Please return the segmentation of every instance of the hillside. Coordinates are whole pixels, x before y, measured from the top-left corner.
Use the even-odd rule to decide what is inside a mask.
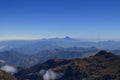
[[[41,51],[45,50],[49,50],[57,48],[64,48],[79,47],[87,48],[91,47],[95,47],[101,50],[101,49],[104,50],[102,49],[109,50],[120,50],[120,42],[118,41],[104,41],[94,42],[78,39],[77,39],[69,37],[64,37],[66,38],[52,38],[48,39],[32,40],[23,40],[3,41],[0,42],[0,52],[3,52],[7,50],[11,50],[16,51],[16,52],[25,54],[30,55],[38,53]]]
[[[17,67],[18,65],[18,67],[22,65],[25,65],[27,60],[29,59],[29,56],[19,53],[15,51],[3,51],[5,52],[0,52],[0,59],[5,61],[5,64],[12,65]]]
[[[102,49],[109,50],[116,50],[116,49],[120,50],[120,49],[119,45],[120,47],[120,42],[118,41],[102,41],[96,42],[86,41],[78,39],[67,37],[63,38],[58,38],[44,39],[40,40],[37,42],[33,44],[29,45],[21,46],[23,47],[12,49],[14,50],[21,53],[28,54],[34,54],[39,52],[40,51],[53,49],[58,48],[63,48],[78,47],[88,48],[91,47],[95,47],[99,49],[100,49],[104,50]]]
[[[6,64],[8,64],[18,67],[30,67],[36,64],[44,62],[47,60],[53,58],[51,59],[56,58],[68,59],[73,58],[81,58],[86,57],[92,55],[93,55],[100,50],[97,50],[99,49],[93,47],[91,48],[80,48],[75,47],[71,48],[62,48],[47,50],[41,51],[36,54],[32,55],[27,55],[20,53],[19,53],[15,51],[8,51],[0,52],[0,59],[4,60],[5,62],[6,60]]]
[[[37,43],[37,40],[9,40],[7,41],[0,41],[0,52],[6,51],[7,50],[11,50],[17,48],[18,48],[29,45]]]
[[[7,73],[4,71],[0,70],[0,80],[16,80],[16,78],[11,75],[12,74]]]
[[[103,51],[101,51],[94,56],[89,57],[87,58],[81,59],[79,58],[67,60],[61,59],[54,59],[46,61],[45,63],[39,64],[27,69],[24,69],[20,71],[16,74],[15,74],[18,79],[19,80],[27,80],[25,79],[34,80],[53,80],[50,78],[53,78],[57,80],[120,80],[120,56],[115,55],[109,52]],[[50,77],[48,78],[50,79],[46,79],[46,75]],[[55,77],[53,77],[49,76],[52,75]],[[42,74],[41,72],[42,69]],[[47,74],[48,72],[48,75]]]

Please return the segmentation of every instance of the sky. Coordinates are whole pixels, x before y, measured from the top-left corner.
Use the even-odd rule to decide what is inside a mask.
[[[4,40],[21,39],[35,39],[61,37],[68,36],[76,38],[85,39],[107,39],[120,40],[120,0],[0,0],[0,40]]]

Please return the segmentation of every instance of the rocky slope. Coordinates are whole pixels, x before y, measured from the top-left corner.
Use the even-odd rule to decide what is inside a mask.
[[[14,75],[16,76],[18,80],[27,80],[25,79],[32,80],[63,80],[120,80],[120,56],[112,54],[112,53],[104,51],[101,51],[94,56],[92,56],[87,58],[81,59],[79,58],[67,60],[61,59],[53,59],[49,60],[44,63],[36,65],[30,68],[21,70],[17,73]]]
[[[5,71],[0,70],[0,80],[18,80],[10,74],[5,72]]]

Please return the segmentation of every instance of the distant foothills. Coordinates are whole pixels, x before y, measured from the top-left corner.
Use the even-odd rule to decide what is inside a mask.
[[[54,58],[56,59],[50,59],[42,63],[39,63],[31,67],[27,68],[18,68],[18,71],[12,75],[11,75],[7,73],[2,70],[0,70],[0,79],[5,80],[120,80],[120,55],[116,55],[110,52],[104,51],[99,51],[92,56],[84,58],[80,58],[66,59]],[[13,77],[14,76],[16,77]]]
[[[17,67],[30,67],[38,63],[42,63],[49,59],[59,58],[64,59],[81,58],[83,58],[95,55],[95,54],[101,50],[111,51],[113,53],[117,55],[120,55],[120,42],[114,41],[107,41],[93,42],[83,41],[81,40],[68,37],[64,37],[66,38],[54,38],[50,39],[32,40],[22,40],[4,41],[0,42],[0,62],[5,62],[5,64],[11,65]]]
[[[101,51],[99,52],[93,56],[87,57],[88,58],[79,59],[81,58],[69,59],[51,59],[49,60],[44,63],[40,64],[38,64],[30,68],[20,70],[19,72],[15,74],[16,78],[19,80],[120,80],[120,56],[116,55],[112,54],[114,53],[103,51]]]
[[[107,40],[109,41],[98,41],[100,42],[86,41],[82,40],[73,38],[67,36],[63,38],[54,38],[48,39],[32,40],[16,40],[4,41],[0,42],[0,52],[8,51],[11,50],[15,51],[19,53],[26,54],[36,54],[40,52],[40,51],[53,49],[58,48],[67,48],[76,47],[87,48],[94,47],[101,50],[120,50],[120,42],[118,41],[113,41]]]
[[[66,38],[54,38],[50,39],[32,40],[22,40],[4,41],[0,42],[0,79],[15,80],[120,80],[120,42],[116,41],[103,41],[95,42],[85,41],[68,37],[64,37]]]

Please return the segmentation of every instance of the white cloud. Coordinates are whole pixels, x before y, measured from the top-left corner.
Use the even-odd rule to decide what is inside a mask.
[[[0,60],[0,63],[6,63],[6,61],[2,60]]]
[[[47,70],[47,71],[42,69],[40,72],[40,74],[44,75],[43,76],[43,80],[54,80],[61,77],[63,74],[61,73],[57,73],[55,72],[51,69]]]
[[[4,46],[0,46],[0,49],[4,49],[6,47]]]
[[[9,73],[13,74],[17,72],[17,69],[15,67],[7,65],[4,66],[0,68],[0,69]]]
[[[46,70],[42,69],[42,71],[41,69],[39,73],[43,75],[45,74]]]

